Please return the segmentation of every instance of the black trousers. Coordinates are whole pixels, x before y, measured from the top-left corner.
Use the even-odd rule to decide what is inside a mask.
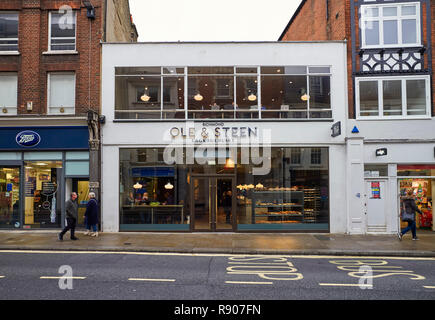
[[[71,231],[71,238],[74,238],[75,236],[76,219],[72,218],[67,218],[67,224],[66,226],[60,234],[63,237],[66,232]]]

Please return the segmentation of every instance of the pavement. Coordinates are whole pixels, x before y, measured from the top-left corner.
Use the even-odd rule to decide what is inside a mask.
[[[303,233],[299,234],[287,233],[136,233],[132,232],[106,233],[100,233],[98,238],[85,236],[83,232],[77,231],[78,241],[71,241],[67,232],[62,242],[57,239],[58,231],[43,231],[0,231],[0,250],[35,250],[68,251],[146,252],[175,253],[244,254],[298,255],[382,256],[419,257],[435,257],[435,232],[427,230],[418,230],[419,241],[413,241],[410,234],[406,234],[401,242],[396,235],[371,235],[319,234]]]

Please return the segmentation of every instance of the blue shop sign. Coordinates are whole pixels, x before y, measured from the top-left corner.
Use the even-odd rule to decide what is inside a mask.
[[[89,150],[89,132],[87,126],[70,126],[68,127],[0,127],[0,150],[14,150],[12,151],[21,150]]]

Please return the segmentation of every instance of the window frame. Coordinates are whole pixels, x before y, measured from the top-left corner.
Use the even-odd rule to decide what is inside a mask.
[[[369,77],[365,77],[355,78],[355,98],[356,120],[377,120],[384,119],[388,120],[407,119],[424,119],[431,118],[431,110],[430,75],[422,75],[420,76],[391,76]],[[408,115],[406,84],[407,80],[425,80],[426,102],[426,111],[424,115]],[[384,116],[383,97],[383,81],[392,81],[394,80],[401,80],[402,110],[402,114],[395,116]],[[378,116],[361,116],[360,103],[360,82],[373,82],[376,81],[378,88]]]
[[[0,42],[0,54],[11,54],[18,53],[19,51],[19,22],[20,18],[19,16],[19,12],[13,11],[0,11],[0,15],[3,14],[16,14],[17,16],[18,27],[17,31],[18,37],[16,38],[0,38],[0,41],[14,41],[16,40],[16,50],[2,50],[2,45]],[[15,47],[15,44],[13,44],[14,45]]]
[[[374,4],[361,5],[360,10],[360,31],[361,49],[393,48],[402,47],[421,47],[422,45],[421,25],[422,21],[421,16],[421,7],[420,2],[411,2],[407,3],[396,3]],[[403,20],[413,19],[416,18],[416,43],[408,44],[403,44],[402,23]],[[379,23],[379,44],[375,45],[366,45],[366,30],[364,27],[365,23],[370,21]],[[384,21],[397,21],[397,29],[398,44],[385,44],[384,33]],[[413,4],[416,8],[416,14],[411,16],[406,16],[402,15],[402,7],[407,6],[412,6]],[[397,15],[393,17],[385,16],[383,14],[383,7],[395,7],[397,10]],[[379,11],[378,17],[368,17],[364,16],[365,9],[377,8]]]
[[[56,11],[51,11],[49,12],[48,21],[48,48],[47,52],[50,53],[76,53],[77,51],[77,13],[74,9],[72,12],[73,12],[75,23],[74,47],[74,50],[53,50],[52,47],[52,14],[55,13],[59,13]],[[72,39],[72,37],[58,37],[54,39]]]
[[[15,100],[15,104],[14,106],[0,105],[0,116],[13,116],[17,115],[18,111],[18,72],[0,72],[0,78],[3,76],[13,76],[16,78],[16,82],[15,82],[17,90],[16,89],[15,95],[16,99]],[[6,109],[6,113],[2,110]]]
[[[47,72],[47,114],[50,115],[75,115],[76,111],[77,93],[77,75],[75,71],[68,72],[64,71],[66,72]],[[72,107],[68,106],[63,107],[55,106],[51,106],[51,75],[55,75],[73,75],[74,77],[74,104]],[[73,112],[65,112],[61,113],[60,108],[73,108]],[[59,108],[59,112],[54,112],[51,110],[55,109],[58,109]]]

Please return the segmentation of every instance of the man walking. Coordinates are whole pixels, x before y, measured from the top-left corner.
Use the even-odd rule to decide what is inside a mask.
[[[71,240],[78,240],[78,238],[74,236],[75,230],[75,229],[78,217],[78,204],[76,200],[78,195],[74,192],[73,192],[70,199],[66,201],[65,209],[66,211],[66,216],[67,224],[61,233],[59,233],[58,238],[61,242],[63,239],[63,237],[68,230],[70,230],[71,234]]]

